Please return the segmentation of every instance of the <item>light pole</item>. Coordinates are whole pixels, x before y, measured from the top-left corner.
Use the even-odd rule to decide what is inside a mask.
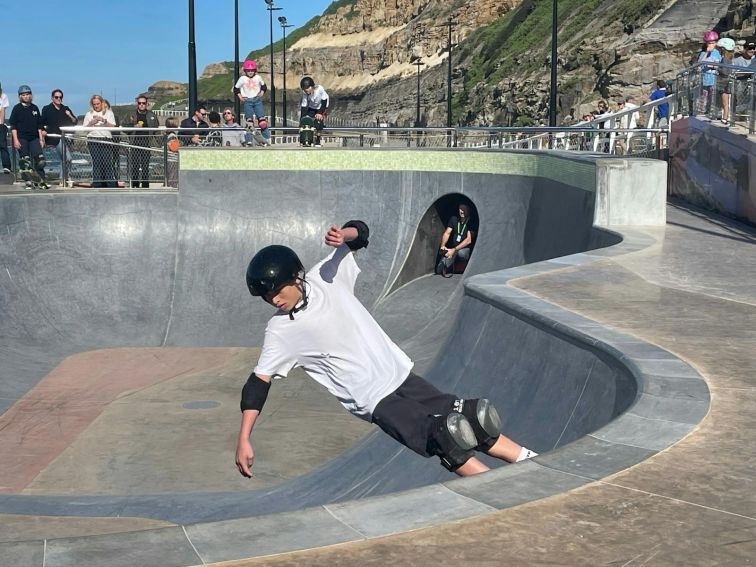
[[[448,16],[447,23],[443,26],[448,28],[447,45],[448,58],[447,81],[447,128],[451,129],[452,123],[452,32],[453,28],[457,23],[452,16]],[[447,144],[450,148],[452,144],[451,133],[450,129],[447,134]]]
[[[240,77],[239,68],[240,64],[239,55],[239,7],[238,0],[234,0],[234,29],[235,33],[234,38],[235,51],[234,68],[234,85],[236,85]],[[241,103],[238,96],[234,93],[234,109],[235,117],[240,120]]]
[[[278,20],[281,26],[283,34],[283,110],[283,127],[287,128],[287,121],[288,117],[287,112],[287,102],[286,79],[286,29],[294,26],[287,23],[287,18],[284,16],[279,16]]]
[[[270,79],[271,101],[271,114],[270,127],[273,128],[275,127],[276,114],[275,97],[274,70],[274,58],[273,35],[273,12],[282,9],[274,6],[274,0],[264,0],[267,6],[269,13],[270,51]]]
[[[426,64],[420,59],[418,59],[413,63],[417,68],[417,87],[416,110],[416,117],[415,126],[416,128],[420,126],[420,67]]]
[[[556,127],[557,101],[557,0],[552,0],[552,25],[551,66],[551,78],[549,108],[549,127]]]
[[[189,116],[193,116],[197,103],[197,87],[196,64],[195,31],[194,4],[194,0],[188,0],[189,19],[188,61],[189,66],[188,73],[188,98]]]

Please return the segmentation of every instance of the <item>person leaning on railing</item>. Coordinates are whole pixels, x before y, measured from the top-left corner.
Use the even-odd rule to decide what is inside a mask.
[[[130,114],[123,123],[123,127],[136,128],[129,132],[132,136],[130,142],[132,147],[130,151],[130,164],[131,186],[135,188],[141,187],[149,188],[149,168],[151,153],[149,149],[154,132],[143,133],[136,129],[145,128],[159,128],[159,121],[155,113],[148,109],[148,100],[146,96],[141,95],[136,98],[136,111]]]
[[[90,130],[87,135],[88,140],[87,144],[92,160],[92,187],[117,187],[113,163],[115,153],[112,138],[112,134],[107,128],[116,127],[116,121],[113,113],[100,95],[93,95],[90,99],[90,110],[85,114],[83,125],[90,128],[101,128],[101,130]]]

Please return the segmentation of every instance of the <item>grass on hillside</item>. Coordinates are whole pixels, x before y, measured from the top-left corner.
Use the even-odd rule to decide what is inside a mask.
[[[462,91],[455,95],[453,101],[453,115],[455,120],[461,119],[465,108],[472,102],[474,89],[481,84],[494,85],[509,76],[535,71],[541,68],[547,72],[551,46],[551,0],[526,0],[522,5],[491,24],[472,33],[464,42],[458,55],[465,63]],[[597,25],[597,13],[604,3],[605,16],[602,21],[638,24],[646,20],[664,5],[665,0],[630,0],[618,2],[613,6],[604,0],[560,0],[558,6],[559,44],[562,48]]]

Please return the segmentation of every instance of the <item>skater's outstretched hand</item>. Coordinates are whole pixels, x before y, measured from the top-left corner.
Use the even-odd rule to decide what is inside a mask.
[[[236,455],[236,465],[242,475],[248,478],[252,478],[254,476],[251,468],[254,461],[254,452],[251,444],[248,439],[240,439],[237,446]]]
[[[332,225],[327,232],[325,236],[325,243],[329,246],[338,247],[347,242],[354,240],[358,235],[357,230],[352,227],[340,228]]]
[[[345,241],[344,235],[344,231],[336,226],[331,226],[327,232],[325,236],[325,242],[328,246],[337,247],[341,246]]]

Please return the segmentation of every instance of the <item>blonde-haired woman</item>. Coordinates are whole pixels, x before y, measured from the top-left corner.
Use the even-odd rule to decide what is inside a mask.
[[[90,109],[84,117],[83,125],[90,128],[98,128],[98,130],[92,130],[87,134],[88,140],[88,147],[92,160],[92,170],[93,176],[92,187],[117,187],[113,165],[114,147],[112,141],[112,134],[107,128],[115,127],[115,118],[113,113],[100,95],[93,95],[90,99]]]

